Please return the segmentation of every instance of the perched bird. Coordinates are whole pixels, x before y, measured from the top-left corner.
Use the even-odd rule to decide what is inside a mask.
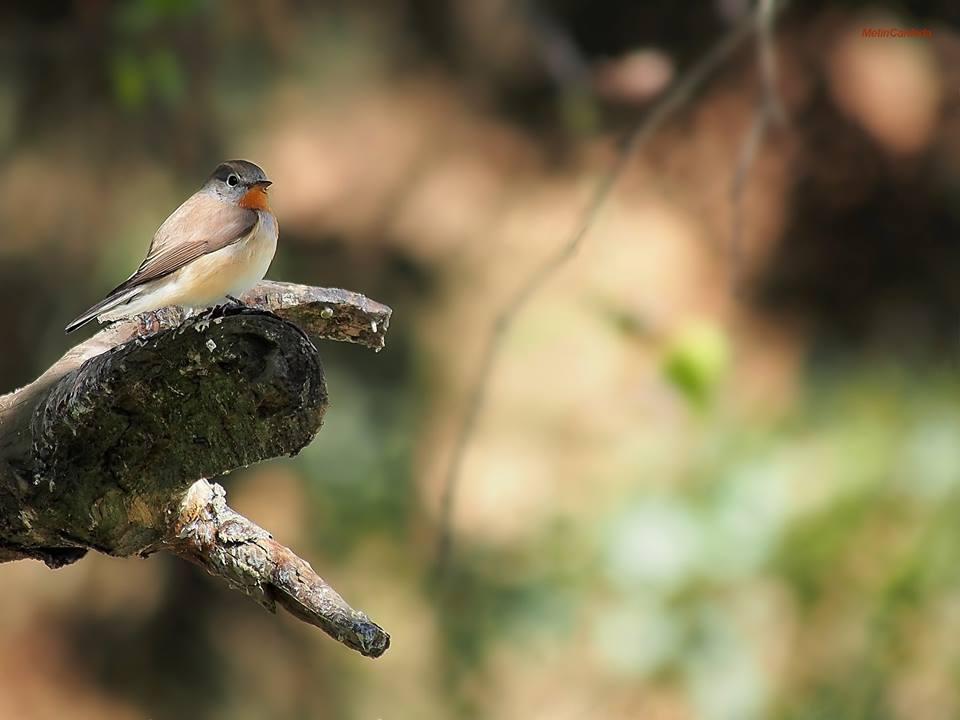
[[[134,274],[108,294],[106,298],[69,324],[65,331],[69,333],[94,319],[104,323],[176,304],[190,310],[204,309],[226,299],[234,300],[263,278],[275,254],[279,226],[268,204],[267,189],[271,183],[259,166],[244,160],[232,160],[220,164],[201,188],[189,198],[166,219],[155,234],[146,258]]]

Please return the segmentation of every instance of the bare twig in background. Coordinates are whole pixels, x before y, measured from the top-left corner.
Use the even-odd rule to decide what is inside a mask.
[[[458,430],[451,460],[444,478],[440,499],[439,532],[435,570],[437,576],[443,575],[452,551],[452,514],[466,451],[485,401],[487,390],[504,337],[532,297],[557,270],[577,251],[614,186],[635,152],[653,137],[663,124],[686,104],[706,80],[757,28],[754,18],[748,17],[739,22],[669,89],[664,98],[651,109],[629,134],[619,150],[612,166],[599,180],[575,229],[564,243],[534,271],[498,312],[482,352],[476,378],[469,394],[461,425]],[[780,3],[778,10],[787,4]]]
[[[389,308],[350,291],[265,281],[243,296],[250,308],[210,312],[186,319],[175,309],[162,310],[154,319],[157,333],[140,338],[137,320],[116,323],[69,351],[34,383],[0,398],[0,562],[35,558],[55,568],[79,560],[90,549],[120,557],[169,552],[197,563],[273,611],[277,604],[357,651],[375,658],[389,647],[389,635],[352,608],[301,559],[259,527],[226,506],[223,489],[204,480],[266,459],[299,453],[319,431],[328,405],[325,379],[314,339],[336,339],[381,349],[391,312]]]
[[[772,124],[786,124],[786,115],[777,88],[776,60],[773,34],[777,5],[776,0],[758,0],[753,16],[756,28],[758,60],[761,76],[761,91],[751,125],[741,145],[731,184],[732,226],[729,247],[729,261],[731,290],[736,294],[740,288],[744,226],[743,196],[746,182],[756,157],[757,152]]]
[[[587,92],[590,88],[590,71],[588,62],[568,31],[555,21],[553,17],[542,11],[535,2],[527,2],[519,6],[531,28],[544,66],[556,86],[567,91],[574,89]]]

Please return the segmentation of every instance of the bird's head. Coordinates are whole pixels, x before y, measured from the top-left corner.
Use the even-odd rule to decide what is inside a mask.
[[[272,183],[258,165],[244,160],[229,160],[218,165],[205,184],[204,189],[216,194],[224,200],[240,207],[258,210],[269,210],[267,189]]]

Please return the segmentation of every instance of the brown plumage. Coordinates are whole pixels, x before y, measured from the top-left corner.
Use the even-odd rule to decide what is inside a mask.
[[[240,295],[263,277],[275,252],[278,230],[277,222],[269,207],[266,190],[271,183],[258,166],[244,160],[234,160],[220,164],[203,186],[169,216],[155,233],[146,257],[137,270],[103,299],[66,327],[68,333],[97,317],[102,323],[171,305],[194,309],[210,306],[226,296]]]
[[[134,274],[111,292],[107,299],[123,291],[170,274],[198,258],[234,243],[248,235],[259,218],[253,209],[227,204],[212,196],[195,194],[180,206],[157,230],[145,260]]]

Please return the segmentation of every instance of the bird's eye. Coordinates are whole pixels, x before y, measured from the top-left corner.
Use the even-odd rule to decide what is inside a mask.
[[[235,174],[230,174],[226,181],[230,187],[234,187],[238,185],[239,181],[239,177]]]

